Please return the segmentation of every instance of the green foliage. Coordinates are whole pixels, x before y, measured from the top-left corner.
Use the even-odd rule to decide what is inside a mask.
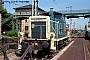
[[[2,14],[2,22],[3,22],[13,14],[7,12],[7,10],[1,7],[0,6],[0,10]],[[12,25],[11,21],[9,22],[8,23],[3,25],[2,30],[7,30],[5,31],[9,30],[7,31],[11,30]],[[8,28],[10,29],[7,29]]]
[[[5,17],[6,19],[8,17],[8,13],[7,10],[1,7],[0,6],[0,10],[2,14],[2,22],[4,18],[5,21]]]
[[[11,21],[6,24],[5,25],[6,28],[12,28],[12,21]]]
[[[16,30],[10,30],[12,31],[7,31],[6,34],[6,36],[13,37],[18,37],[18,32],[17,34]]]

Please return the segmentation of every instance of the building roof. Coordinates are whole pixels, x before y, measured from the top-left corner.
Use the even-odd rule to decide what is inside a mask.
[[[21,6],[16,8],[12,8],[17,10],[20,9],[32,9],[32,5],[30,3],[29,5]],[[38,7],[39,10],[46,11],[42,9]]]

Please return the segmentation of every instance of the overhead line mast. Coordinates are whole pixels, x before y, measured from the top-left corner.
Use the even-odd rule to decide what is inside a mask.
[[[72,26],[72,18],[70,18],[70,32],[71,34]],[[70,8],[70,12],[72,15],[72,6],[67,7],[65,8]]]

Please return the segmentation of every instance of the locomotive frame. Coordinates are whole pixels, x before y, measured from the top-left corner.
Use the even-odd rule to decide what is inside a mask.
[[[62,46],[66,45],[69,40],[70,42],[70,35],[66,35],[66,22],[64,18],[63,14],[62,14],[58,12],[52,11],[47,12],[40,15],[42,16],[33,16],[29,17],[28,22],[29,26],[28,24],[29,29],[28,30],[29,32],[27,38],[28,36],[27,41],[28,42],[32,42],[32,46],[35,48],[33,48],[34,54],[38,54],[39,52],[43,50],[43,45],[45,48],[49,48],[50,52],[55,52],[59,50]],[[21,34],[20,40],[20,44],[22,41],[23,39],[24,41],[24,32],[19,32],[20,36]]]

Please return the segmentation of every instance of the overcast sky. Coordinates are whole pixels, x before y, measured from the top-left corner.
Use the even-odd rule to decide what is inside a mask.
[[[54,8],[55,11],[70,10],[70,8],[65,8],[71,6],[72,6],[72,10],[77,10],[90,9],[90,0],[39,0],[38,6],[43,9],[43,10],[48,11],[51,9],[49,8]],[[14,13],[14,12],[13,8],[21,6],[24,6],[32,3],[32,0],[26,0],[31,2],[27,3],[7,3],[5,2],[4,4],[4,8],[6,8],[8,12],[13,13]],[[81,26],[81,29],[84,29],[84,25],[89,21],[89,18],[83,19],[85,18],[78,18],[80,19],[76,18],[78,19],[72,19],[72,23],[76,22],[75,23],[75,27],[78,29],[80,29]],[[65,21],[69,24],[70,23],[70,19],[68,19]],[[8,0],[9,1],[17,1],[15,0]],[[24,0],[16,0],[19,1],[26,1]],[[5,1],[7,1],[5,0],[3,0]],[[18,5],[15,5],[16,4]]]

